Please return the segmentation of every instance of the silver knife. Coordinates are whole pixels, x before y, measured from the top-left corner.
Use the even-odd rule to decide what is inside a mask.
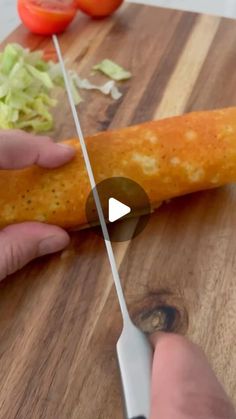
[[[123,330],[117,344],[117,354],[123,390],[125,409],[125,417],[128,419],[149,419],[150,411],[151,377],[153,353],[150,343],[146,335],[133,324],[130,317],[125,299],[117,266],[106,223],[97,188],[86,145],[72,94],[69,78],[65,66],[57,36],[53,35],[52,39],[56,50],[61,67],[71,109],[82,151],[97,210],[111,269],[123,320]]]

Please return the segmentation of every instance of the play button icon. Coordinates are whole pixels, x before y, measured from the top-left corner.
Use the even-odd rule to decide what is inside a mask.
[[[123,217],[131,212],[131,208],[114,198],[109,198],[109,205],[108,214],[108,218],[110,222],[114,222]]]
[[[119,177],[112,177],[98,183],[96,187],[100,200],[107,226],[109,237],[105,239],[109,239],[113,242],[121,242],[129,240],[141,233],[147,224],[150,216],[151,210],[149,199],[144,189],[138,184],[129,178]],[[88,223],[96,234],[103,237],[98,217],[96,205],[94,200],[93,191],[91,190],[86,203],[86,214]]]

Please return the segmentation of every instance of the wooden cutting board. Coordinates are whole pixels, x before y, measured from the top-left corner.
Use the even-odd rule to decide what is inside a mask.
[[[0,418],[9,419],[55,419],[92,419],[123,418],[119,376],[116,363],[115,346],[122,327],[121,319],[103,241],[88,230],[73,234],[70,248],[60,254],[40,259],[1,283],[0,288]],[[134,320],[145,330],[151,332],[158,329],[176,331],[187,335],[204,349],[229,395],[236,401],[236,283],[236,190],[234,185],[216,190],[183,197],[161,207],[152,217],[144,232],[131,242],[115,244],[114,247],[130,311]],[[61,37],[61,44],[69,65],[87,78],[93,64],[110,57],[132,71],[133,79],[120,85],[124,97],[116,102],[97,93],[83,92],[84,101],[79,110],[85,134],[194,110],[217,108],[236,104],[236,25],[234,21],[207,16],[135,5],[126,5],[113,17],[103,21],[92,21],[81,14],[68,32]],[[60,94],[60,103],[55,111],[56,125],[53,135],[56,140],[74,136],[75,130],[66,97]],[[50,40],[31,35],[20,26],[5,42],[16,41],[32,49],[44,48],[50,56],[55,54]],[[97,80],[102,81],[104,76],[97,76]]]

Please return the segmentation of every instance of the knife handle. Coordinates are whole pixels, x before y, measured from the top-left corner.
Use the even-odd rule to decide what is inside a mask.
[[[125,325],[123,331],[117,344],[117,353],[123,391],[125,414],[125,419],[148,419],[150,415],[151,387],[151,379],[153,355],[153,351],[150,343],[146,335],[131,322]]]

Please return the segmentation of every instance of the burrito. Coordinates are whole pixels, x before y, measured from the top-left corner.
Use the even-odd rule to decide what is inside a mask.
[[[161,202],[178,196],[217,187],[236,181],[236,107],[218,110],[188,113],[182,116],[173,117],[157,121],[152,121],[117,130],[102,132],[86,138],[87,147],[96,182],[97,183],[112,177],[125,177],[136,182],[144,189],[148,196],[153,209],[158,208]],[[46,169],[34,166],[20,170],[0,170],[0,228],[12,224],[27,221],[38,221],[57,225],[67,229],[82,228],[88,224],[86,213],[86,201],[91,191],[90,185],[80,145],[78,139],[72,139],[64,142],[76,148],[76,154],[73,160],[60,168],[52,169]]]

